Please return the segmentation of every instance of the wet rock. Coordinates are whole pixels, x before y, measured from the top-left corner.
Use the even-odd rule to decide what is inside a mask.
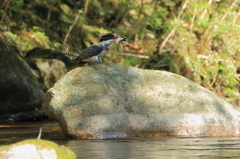
[[[146,70],[114,64],[103,63],[75,69],[69,72],[62,78],[44,95],[43,108],[46,114],[58,121],[65,135],[71,138],[88,139],[97,139],[140,136],[141,137],[180,136],[220,136],[235,135],[239,134],[239,107],[232,105],[208,90],[188,79],[179,75],[164,71]]]
[[[0,43],[0,80],[0,114],[12,113],[17,112],[31,110],[35,110],[35,108],[40,108],[41,106],[43,95],[44,94],[36,78],[33,74],[30,68],[26,62],[20,57],[20,55],[12,51],[11,52],[1,40]]]
[[[60,146],[54,143],[54,142],[38,139],[29,139],[31,140],[27,140],[19,142],[18,143],[7,146],[0,146],[0,158],[7,159],[17,159],[21,158],[28,159],[64,159],[62,158],[75,159],[76,157],[76,155],[68,148],[64,146]]]

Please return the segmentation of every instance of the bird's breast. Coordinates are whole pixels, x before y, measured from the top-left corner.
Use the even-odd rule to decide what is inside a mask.
[[[97,56],[100,57],[104,56],[107,52],[109,50],[104,50]]]

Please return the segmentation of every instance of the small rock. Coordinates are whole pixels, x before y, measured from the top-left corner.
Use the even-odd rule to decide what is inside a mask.
[[[46,91],[54,85],[56,81],[58,81],[67,71],[67,69],[65,65],[62,61],[53,59],[36,59],[34,60],[28,61],[29,65],[34,69],[37,75],[39,81],[42,86],[43,90]],[[36,67],[33,67],[34,66]]]
[[[76,155],[68,148],[64,146],[60,146],[54,143],[54,142],[38,139],[30,139],[28,140],[23,141],[7,146],[0,146],[0,158],[5,159],[61,159],[65,158],[70,159],[75,159]]]
[[[54,83],[60,79],[67,71],[72,69],[76,67],[78,67],[78,65],[75,61],[71,60],[66,56],[63,53],[49,49],[39,48],[35,48],[27,52],[26,56],[24,58],[30,66],[31,67],[41,86],[44,91],[45,92],[54,85]]]

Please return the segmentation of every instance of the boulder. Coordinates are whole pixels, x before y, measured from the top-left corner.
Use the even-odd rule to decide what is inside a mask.
[[[2,41],[0,41],[0,77],[0,114],[12,113],[17,112],[29,110],[35,110],[35,108],[40,108],[41,106],[44,93],[39,84],[36,78],[27,63],[21,58],[19,54],[15,53],[14,51],[10,51]]]
[[[30,139],[28,140],[23,141],[7,146],[0,146],[0,158],[5,159],[53,159],[66,159],[64,158],[71,159],[75,159],[76,155],[68,148],[64,146],[60,146],[53,142],[39,139]]]
[[[117,64],[103,63],[88,66],[76,68],[66,74],[45,94],[43,102],[43,108],[46,114],[58,121],[65,135],[70,138],[87,139],[100,139],[126,137],[151,137],[174,136],[218,136],[239,135],[239,119],[240,111],[239,107],[232,105],[210,91],[186,78],[176,74],[164,71],[138,69]]]

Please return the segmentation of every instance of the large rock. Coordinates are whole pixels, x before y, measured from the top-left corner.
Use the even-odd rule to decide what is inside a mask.
[[[36,78],[33,74],[30,68],[24,60],[16,53],[9,50],[1,40],[0,43],[0,80],[0,114],[12,113],[17,112],[29,110],[35,110],[35,108],[40,108],[42,103],[43,95],[44,94]]]
[[[150,70],[146,70],[114,64],[105,64],[103,63],[75,69],[69,72],[61,79],[44,95],[43,107],[46,114],[58,121],[66,136],[73,138],[86,139],[96,139],[139,136],[144,137],[155,137],[168,135],[181,136],[218,136],[235,135],[239,134],[239,116],[240,109],[222,99],[210,91],[191,81],[181,76],[169,72]]]
[[[75,159],[76,155],[68,148],[64,146],[60,146],[56,144],[53,142],[44,140],[36,139],[29,139],[31,140],[27,140],[19,142],[18,143],[6,146],[0,146],[0,158],[5,159],[66,159],[64,158],[71,159]]]

